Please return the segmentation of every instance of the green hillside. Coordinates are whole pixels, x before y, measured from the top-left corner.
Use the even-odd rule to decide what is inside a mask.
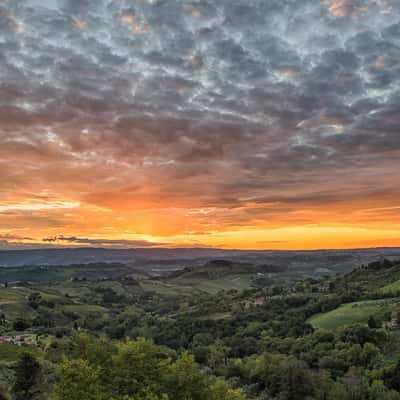
[[[394,299],[372,300],[351,303],[342,305],[336,309],[326,313],[317,314],[307,321],[316,328],[320,328],[329,330],[358,323],[366,324],[371,316],[382,315],[395,308],[396,305],[400,303],[400,299]]]
[[[264,273],[251,264],[221,261],[208,263],[198,268],[188,268],[165,277],[137,280],[124,277],[106,279],[97,271],[99,278],[62,280],[20,283],[16,286],[0,287],[0,383],[10,388],[15,386],[15,366],[27,360],[40,368],[40,379],[35,384],[42,396],[37,400],[45,400],[65,389],[64,396],[56,400],[69,400],[73,394],[70,388],[79,388],[77,400],[92,393],[106,393],[107,399],[120,400],[119,387],[129,399],[144,400],[190,399],[235,400],[293,399],[298,400],[400,400],[400,388],[397,384],[400,368],[400,297],[393,295],[400,279],[400,264],[386,260],[359,268],[347,274],[321,278],[307,277],[301,280],[288,269]],[[186,381],[188,375],[205,384],[187,389],[195,381]],[[353,397],[355,384],[360,385],[360,396]],[[140,397],[135,396],[136,390],[142,390]],[[88,388],[87,375],[92,377]],[[370,397],[375,390],[379,397]],[[104,400],[97,396],[92,400]]]
[[[400,293],[400,280],[398,280],[394,282],[387,285],[386,285],[380,289],[381,293],[385,294],[396,293]]]

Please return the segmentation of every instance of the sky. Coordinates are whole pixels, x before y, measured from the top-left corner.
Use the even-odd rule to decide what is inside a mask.
[[[400,2],[396,0],[40,0],[0,0],[0,249],[55,246],[154,247],[202,246],[251,249],[304,249],[400,246]]]

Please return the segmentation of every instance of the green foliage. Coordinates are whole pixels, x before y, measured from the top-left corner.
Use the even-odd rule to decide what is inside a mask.
[[[380,328],[380,324],[378,322],[374,317],[374,316],[371,315],[369,318],[367,323],[369,328],[374,329]]]
[[[395,320],[400,307],[400,299],[391,297],[379,289],[400,279],[400,268],[386,263],[386,267],[363,268],[346,275],[317,280],[309,279],[291,286],[276,284],[264,289],[227,290],[247,279],[247,270],[243,270],[238,280],[231,267],[221,267],[219,271],[189,270],[166,279],[158,279],[133,284],[123,281],[100,281],[80,280],[59,282],[50,288],[39,285],[14,289],[0,288],[0,301],[4,315],[0,317],[0,326],[5,342],[19,334],[13,329],[21,316],[33,323],[29,330],[29,338],[39,331],[51,337],[36,346],[0,344],[1,365],[5,373],[0,370],[0,382],[8,383],[15,400],[43,399],[62,400],[243,400],[245,392],[251,399],[264,400],[400,400],[400,332],[393,327],[382,329],[382,322]],[[26,351],[36,355],[22,362],[17,356]],[[145,285],[158,286],[160,290],[143,291]],[[12,367],[17,360],[15,382]]]
[[[374,329],[379,327],[374,317],[374,315],[386,309],[386,310],[390,309],[391,301],[389,300],[370,300],[368,301],[356,302],[342,305],[336,309],[332,311],[314,316],[309,321],[315,328],[331,329],[335,329],[357,323],[371,323],[372,321],[371,316],[374,320]]]
[[[24,331],[30,327],[31,325],[28,321],[22,318],[20,318],[13,322],[13,327],[16,331],[20,332]]]
[[[275,354],[266,353],[258,360],[256,368],[254,373],[256,377],[262,381],[272,394],[276,395],[280,393],[285,393],[288,398],[295,400],[305,398],[313,393],[311,374],[307,366],[304,362],[300,361],[293,357],[289,357]]]
[[[202,400],[206,393],[211,389],[208,387],[209,383],[207,377],[201,372],[194,360],[194,357],[184,352],[174,363],[170,364],[166,370],[165,377],[164,377],[168,395],[171,399],[178,400],[185,400],[189,399],[194,400]]]
[[[10,400],[10,398],[8,394],[8,392],[6,388],[2,386],[0,386],[0,400]]]
[[[56,396],[57,400],[106,400],[108,398],[100,382],[99,375],[99,370],[97,367],[93,366],[86,360],[79,359],[77,360],[65,360],[61,366],[59,375],[60,377],[56,390]]]
[[[160,390],[160,383],[159,379],[166,367],[170,364],[170,360],[164,350],[157,346],[153,342],[140,338],[135,341],[127,341],[118,345],[118,353],[113,359],[113,384],[119,396],[131,396],[141,392],[144,389],[150,389],[156,392]]]
[[[24,353],[28,352],[32,354],[39,354],[39,353],[38,349],[32,348],[21,347],[11,343],[0,343],[0,365],[3,364],[9,364],[17,362],[21,354]]]
[[[243,394],[240,390],[236,390],[228,387],[226,383],[222,380],[218,380],[211,386],[210,390],[210,394],[208,398],[210,400],[245,400],[245,398]]]
[[[29,353],[23,353],[18,360],[15,371],[15,382],[13,386],[12,391],[15,400],[35,400],[41,398],[40,382],[41,378],[41,366],[36,357]]]
[[[381,400],[385,398],[386,393],[386,389],[383,382],[379,380],[374,380],[376,381],[373,381],[368,391],[368,396],[369,400]]]
[[[215,400],[245,400],[240,391],[231,389],[222,381],[214,381],[201,371],[191,355],[184,353],[174,360],[170,357],[173,353],[143,338],[133,341],[128,340],[117,345],[115,354],[106,351],[107,359],[97,357],[96,340],[83,336],[78,336],[76,339],[80,354],[88,354],[88,359],[84,360],[80,358],[66,359],[59,368],[58,381],[55,390],[57,400],[108,400],[112,399],[141,400],[202,400],[206,399]],[[104,373],[106,367],[108,378]],[[77,354],[75,349],[72,353]]]

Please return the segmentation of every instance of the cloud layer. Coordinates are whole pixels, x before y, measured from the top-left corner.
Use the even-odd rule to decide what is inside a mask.
[[[94,233],[115,240],[185,240],[195,244],[223,231],[307,226],[312,225],[399,229],[399,187],[397,183],[400,151],[400,2],[388,0],[256,0],[184,1],[172,0],[100,1],[66,0],[4,0],[0,9],[0,233],[39,238],[51,236],[88,237]],[[259,241],[276,241],[263,235]]]

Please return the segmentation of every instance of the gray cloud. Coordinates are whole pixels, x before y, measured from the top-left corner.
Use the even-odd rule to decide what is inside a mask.
[[[399,123],[400,70],[398,5],[392,1],[298,0],[247,1],[233,0],[184,2],[155,0],[125,1],[101,0],[26,1],[4,0],[0,10],[0,162],[0,196],[11,191],[44,190],[50,185],[56,193],[78,194],[86,201],[111,207],[122,196],[129,200],[168,197],[177,205],[222,206],[236,208],[244,203],[243,199],[270,196],[292,196],[295,190],[301,196],[319,190],[321,183],[363,194],[372,168],[380,178],[397,172],[400,149]],[[14,162],[20,165],[10,178],[9,164]]]

